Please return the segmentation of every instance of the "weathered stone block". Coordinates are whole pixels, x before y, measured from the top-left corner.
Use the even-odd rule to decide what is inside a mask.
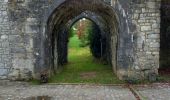
[[[150,43],[150,47],[155,48],[159,48],[160,47],[160,43]]]
[[[150,34],[146,37],[149,39],[159,39],[160,38],[160,34]]]
[[[0,65],[0,76],[7,76],[8,72],[8,69],[2,68]]]
[[[152,30],[151,26],[141,26],[141,31],[143,32],[147,31],[151,31]]]
[[[146,3],[148,8],[152,8],[152,9],[156,8],[156,2],[148,2]]]

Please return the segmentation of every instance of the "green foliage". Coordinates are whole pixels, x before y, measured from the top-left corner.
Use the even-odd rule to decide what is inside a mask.
[[[89,34],[85,33],[80,37],[80,47],[84,47],[88,46],[89,41],[87,37],[88,35]]]
[[[79,44],[80,46],[80,40],[79,40],[77,35],[74,35],[74,36],[70,38],[69,43],[69,48],[72,49],[73,48],[78,50],[79,48],[80,50]]]
[[[78,22],[72,27],[72,30],[73,30],[73,28],[74,26],[77,30],[78,31],[70,31],[73,32],[70,34],[76,34],[76,32],[80,40],[79,46],[82,47],[86,47],[90,45],[90,49],[94,57],[99,58],[101,58],[102,55],[100,54],[105,54],[105,48],[106,50],[105,43],[106,42],[102,41],[102,47],[104,48],[101,48],[101,36],[100,31],[97,25],[90,21],[91,20],[88,20],[84,21],[82,24],[82,21],[80,26],[80,22]]]
[[[84,47],[88,46],[90,42],[89,37],[91,34],[92,36],[93,29],[92,25],[93,23],[89,20],[85,19],[87,20],[81,21],[77,21],[79,22],[75,23],[75,26],[74,24],[70,30],[70,37],[71,37],[76,34],[77,34],[80,40],[80,44],[79,45],[80,47]],[[74,28],[76,29],[78,30],[74,30]],[[81,26],[80,24],[81,22]]]
[[[85,30],[85,31],[83,35],[80,39],[81,43],[80,45],[81,47],[85,47],[89,45],[90,41],[90,38],[88,37],[91,37],[92,33],[93,30],[91,24],[93,23],[89,23]]]
[[[76,32],[73,27],[68,31],[70,31],[69,34],[69,38],[72,37],[76,34]]]

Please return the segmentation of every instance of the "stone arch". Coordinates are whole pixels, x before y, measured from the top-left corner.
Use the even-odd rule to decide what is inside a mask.
[[[52,12],[49,14],[48,21],[47,18],[44,18],[44,21],[48,24],[44,25],[45,27],[43,33],[45,33],[43,38],[42,39],[41,48],[43,48],[40,55],[43,58],[41,59],[40,60],[40,64],[41,68],[38,68],[42,70],[38,73],[45,71],[43,70],[50,71],[55,68],[52,67],[53,61],[51,58],[55,55],[52,52],[52,45],[56,45],[51,42],[57,40],[52,40],[52,37],[57,37],[57,34],[53,35],[54,29],[56,34],[60,32],[59,29],[64,28],[65,28],[65,26],[70,19],[74,19],[77,16],[86,11],[94,12],[94,13],[102,18],[105,23],[107,29],[109,33],[107,36],[108,37],[109,45],[108,49],[109,48],[110,56],[109,60],[112,65],[113,69],[115,72],[116,74],[117,66],[117,52],[118,38],[119,22],[116,11],[110,6],[104,3],[103,1],[99,0],[65,0],[64,2],[56,3],[56,6],[50,6],[54,9],[48,12]]]
[[[99,32],[93,34],[93,36],[97,36],[96,38],[97,38],[99,39],[95,39],[95,37],[94,37],[92,38],[96,40],[94,41],[93,42],[93,43],[89,45],[91,50],[92,55],[96,57],[97,58],[103,59],[103,60],[107,62],[108,61],[107,56],[106,43],[107,45],[106,41],[107,43],[106,39],[108,34],[109,34],[109,29],[108,31],[107,25],[101,16],[98,15],[94,13],[89,11],[86,11],[77,16],[73,19],[68,22],[66,27],[68,31],[69,33],[69,31],[73,25],[81,19],[85,18],[91,21],[93,25],[93,29],[95,26],[95,29],[99,30]],[[94,50],[94,48],[98,48],[98,52],[93,52]],[[100,44],[100,48],[99,45],[95,45],[95,46],[93,45],[97,43],[98,44]]]
[[[111,45],[114,49],[111,51],[114,56],[112,61],[116,62],[118,75],[122,79],[135,78],[139,79],[144,78],[148,78],[148,75],[154,73],[158,74],[159,63],[160,53],[160,47],[163,42],[163,40],[160,44],[160,37],[162,40],[164,34],[160,36],[160,22],[162,27],[161,32],[162,34],[162,29],[167,28],[162,25],[164,19],[162,9],[160,14],[160,4],[163,7],[160,0],[140,0],[136,1],[126,0],[2,0],[2,6],[5,6],[0,8],[1,17],[0,17],[2,21],[0,27],[2,31],[1,37],[2,41],[2,51],[1,58],[3,58],[0,62],[0,71],[2,72],[0,76],[5,77],[5,79],[20,78],[28,79],[24,76],[38,78],[38,75],[43,71],[50,69],[51,55],[52,57],[51,50],[52,46],[51,39],[54,27],[56,28],[55,32],[59,31],[61,28],[70,19],[72,19],[80,14],[85,11],[90,11],[102,17],[109,32],[110,33],[120,33],[118,34],[110,34]],[[107,1],[112,1],[109,5],[106,4]],[[114,52],[114,50],[117,49],[117,53]],[[146,16],[141,16],[142,13]],[[153,13],[151,14],[144,14],[146,13]],[[161,23],[160,20],[160,16],[161,14]],[[146,6],[142,6],[146,4]]]
[[[107,30],[106,25],[106,24],[102,18],[100,18],[102,17],[94,13],[89,11],[86,11],[77,16],[73,19],[68,22],[68,28],[71,28],[72,25],[80,19],[85,18],[90,20],[96,24],[100,29],[101,33],[104,35],[105,32],[103,32]]]

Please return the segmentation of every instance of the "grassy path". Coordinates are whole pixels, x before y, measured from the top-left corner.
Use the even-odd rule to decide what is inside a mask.
[[[79,47],[80,42],[78,38],[79,37],[73,36],[75,37],[70,38],[69,47],[69,56],[68,58],[69,62],[68,64],[63,66],[63,70],[59,73],[52,77],[50,80],[51,83],[88,83],[105,84],[118,84],[123,82],[119,80],[118,80],[114,74],[113,75],[112,68],[108,65],[103,65],[100,61],[94,60],[90,52],[89,47],[87,47],[83,48]]]

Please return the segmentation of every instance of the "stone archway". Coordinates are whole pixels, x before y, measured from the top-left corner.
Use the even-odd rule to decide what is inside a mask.
[[[67,26],[68,24],[68,28],[72,28],[70,27],[77,21],[82,18],[85,18],[90,20],[96,24],[98,26],[99,26],[101,32],[104,34],[104,30],[105,32],[107,30],[106,26],[107,26],[105,22],[102,17],[94,13],[89,11],[86,11],[77,16],[73,19],[69,21],[68,20]]]
[[[120,79],[148,79],[148,77],[153,75],[157,75],[159,66],[160,36],[160,21],[161,16],[160,9],[161,0],[138,0],[140,1],[130,0],[3,0],[1,3],[0,13],[2,13],[0,16],[1,23],[0,24],[1,33],[0,36],[1,44],[0,67],[0,77],[3,77],[5,79],[27,79],[32,77],[39,78],[40,74],[45,71],[46,72],[50,71],[52,67],[52,47],[51,38],[54,31],[53,29],[56,28],[56,32],[62,30],[63,26],[70,20],[81,14],[81,13],[85,11],[89,11],[94,13],[103,18],[106,28],[110,34],[109,34],[111,53],[113,66],[118,66],[114,68]],[[161,34],[162,39],[165,34]]]
[[[81,19],[85,18],[86,19],[92,22],[91,24],[93,24],[92,26],[94,30],[94,26],[99,32],[98,33],[94,33],[93,36],[97,36],[96,37],[96,40],[95,37],[93,37],[93,40],[91,40],[91,41],[92,44],[90,44],[91,52],[93,55],[93,57],[94,55],[97,59],[98,57],[102,59],[110,64],[108,55],[110,55],[106,47],[106,44],[108,44],[106,40],[107,40],[106,37],[107,39],[107,35],[109,35],[109,31],[107,27],[107,22],[106,24],[102,17],[94,13],[89,11],[86,11],[82,13],[78,16],[71,20],[67,23],[67,28],[68,30],[71,29],[72,26]],[[93,49],[98,48],[98,53],[93,51],[96,51]],[[97,39],[98,36],[98,41]],[[94,45],[95,43],[95,47]],[[92,42],[93,41],[93,43]]]
[[[118,25],[118,21],[116,13],[112,8],[112,7],[106,4],[99,0],[95,1],[97,0],[69,0],[62,3],[62,4],[55,8],[55,9],[48,19],[46,30],[46,38],[44,42],[44,52],[45,60],[45,64],[43,65],[50,66],[50,68],[44,68],[50,71],[58,68],[54,68],[53,66],[54,62],[56,65],[58,60],[58,55],[53,53],[55,47],[56,48],[57,48],[59,42],[61,43],[61,41],[59,41],[57,39],[62,32],[65,32],[66,28],[65,30],[66,25],[69,21],[70,20],[74,19],[77,16],[86,11],[88,11],[92,12],[96,14],[102,18],[104,22],[102,23],[104,24],[106,28],[108,33],[107,32],[108,50],[108,59],[109,59],[114,71],[115,71],[116,74],[117,64],[117,45]],[[63,42],[62,43],[66,43],[66,37],[63,37],[65,42],[62,41]],[[58,52],[57,49],[55,49],[55,52]]]
[[[168,75],[169,71],[170,73],[170,61],[169,63],[170,59],[170,1],[168,0],[162,0],[161,3],[161,15],[160,19],[161,17],[160,32],[161,32],[160,37],[160,59],[159,57],[160,61],[159,74],[164,76],[165,74],[165,76]]]

